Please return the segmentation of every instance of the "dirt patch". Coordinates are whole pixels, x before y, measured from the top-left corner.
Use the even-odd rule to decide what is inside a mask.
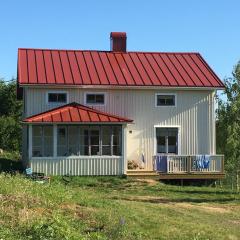
[[[189,208],[194,209],[201,210],[209,212],[218,213],[224,214],[225,213],[230,213],[231,211],[231,210],[226,208],[226,207],[210,206],[201,205],[197,204],[181,203],[175,203],[174,205],[184,208]]]
[[[96,209],[79,205],[80,204],[73,204],[75,203],[69,204],[70,203],[65,203],[60,205],[60,209],[67,212],[71,214],[76,218],[87,219],[91,214],[91,213],[96,211]]]
[[[134,196],[128,197],[130,196],[126,196],[124,197],[117,197],[113,199],[115,199],[128,201],[145,202],[159,204],[163,204],[167,207],[173,208],[171,207],[177,208],[194,209],[203,211],[208,212],[224,214],[226,213],[230,213],[235,210],[237,209],[235,208],[219,206],[214,206],[199,204],[193,204],[185,202],[178,202],[178,200],[174,200],[168,199],[164,197],[146,196]]]
[[[136,179],[137,182],[146,183],[150,186],[153,186],[159,183],[159,181],[152,179]]]

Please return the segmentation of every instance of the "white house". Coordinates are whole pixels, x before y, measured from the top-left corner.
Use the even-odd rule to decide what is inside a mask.
[[[30,164],[34,171],[55,175],[65,174],[80,175],[110,175],[135,174],[127,169],[128,161],[134,161],[141,167],[134,173],[158,171],[162,178],[219,178],[224,176],[223,155],[216,155],[214,100],[216,90],[225,88],[223,84],[199,53],[132,52],[126,50],[126,33],[115,32],[110,35],[111,43],[111,51],[70,50],[32,49],[18,49],[18,97],[23,99],[24,103],[23,122],[23,160],[26,164]]]

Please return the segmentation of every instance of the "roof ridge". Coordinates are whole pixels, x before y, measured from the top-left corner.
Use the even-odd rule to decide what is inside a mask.
[[[104,50],[88,49],[60,49],[42,48],[18,48],[18,52],[20,50],[36,50],[43,51],[63,51],[80,52],[104,52],[116,54],[136,53],[154,53],[171,54],[201,54],[197,51],[162,51],[132,51],[120,52],[108,50]]]

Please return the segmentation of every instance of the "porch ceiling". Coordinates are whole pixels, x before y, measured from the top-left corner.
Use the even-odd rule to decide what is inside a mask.
[[[74,102],[69,104],[35,115],[31,116],[23,120],[23,123],[131,123],[134,121],[133,120],[114,115],[97,110]]]

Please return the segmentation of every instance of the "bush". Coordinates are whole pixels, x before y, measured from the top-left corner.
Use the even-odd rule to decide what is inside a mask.
[[[10,151],[19,151],[20,147],[21,137],[21,127],[19,123],[15,118],[11,117],[0,117],[0,148]]]

